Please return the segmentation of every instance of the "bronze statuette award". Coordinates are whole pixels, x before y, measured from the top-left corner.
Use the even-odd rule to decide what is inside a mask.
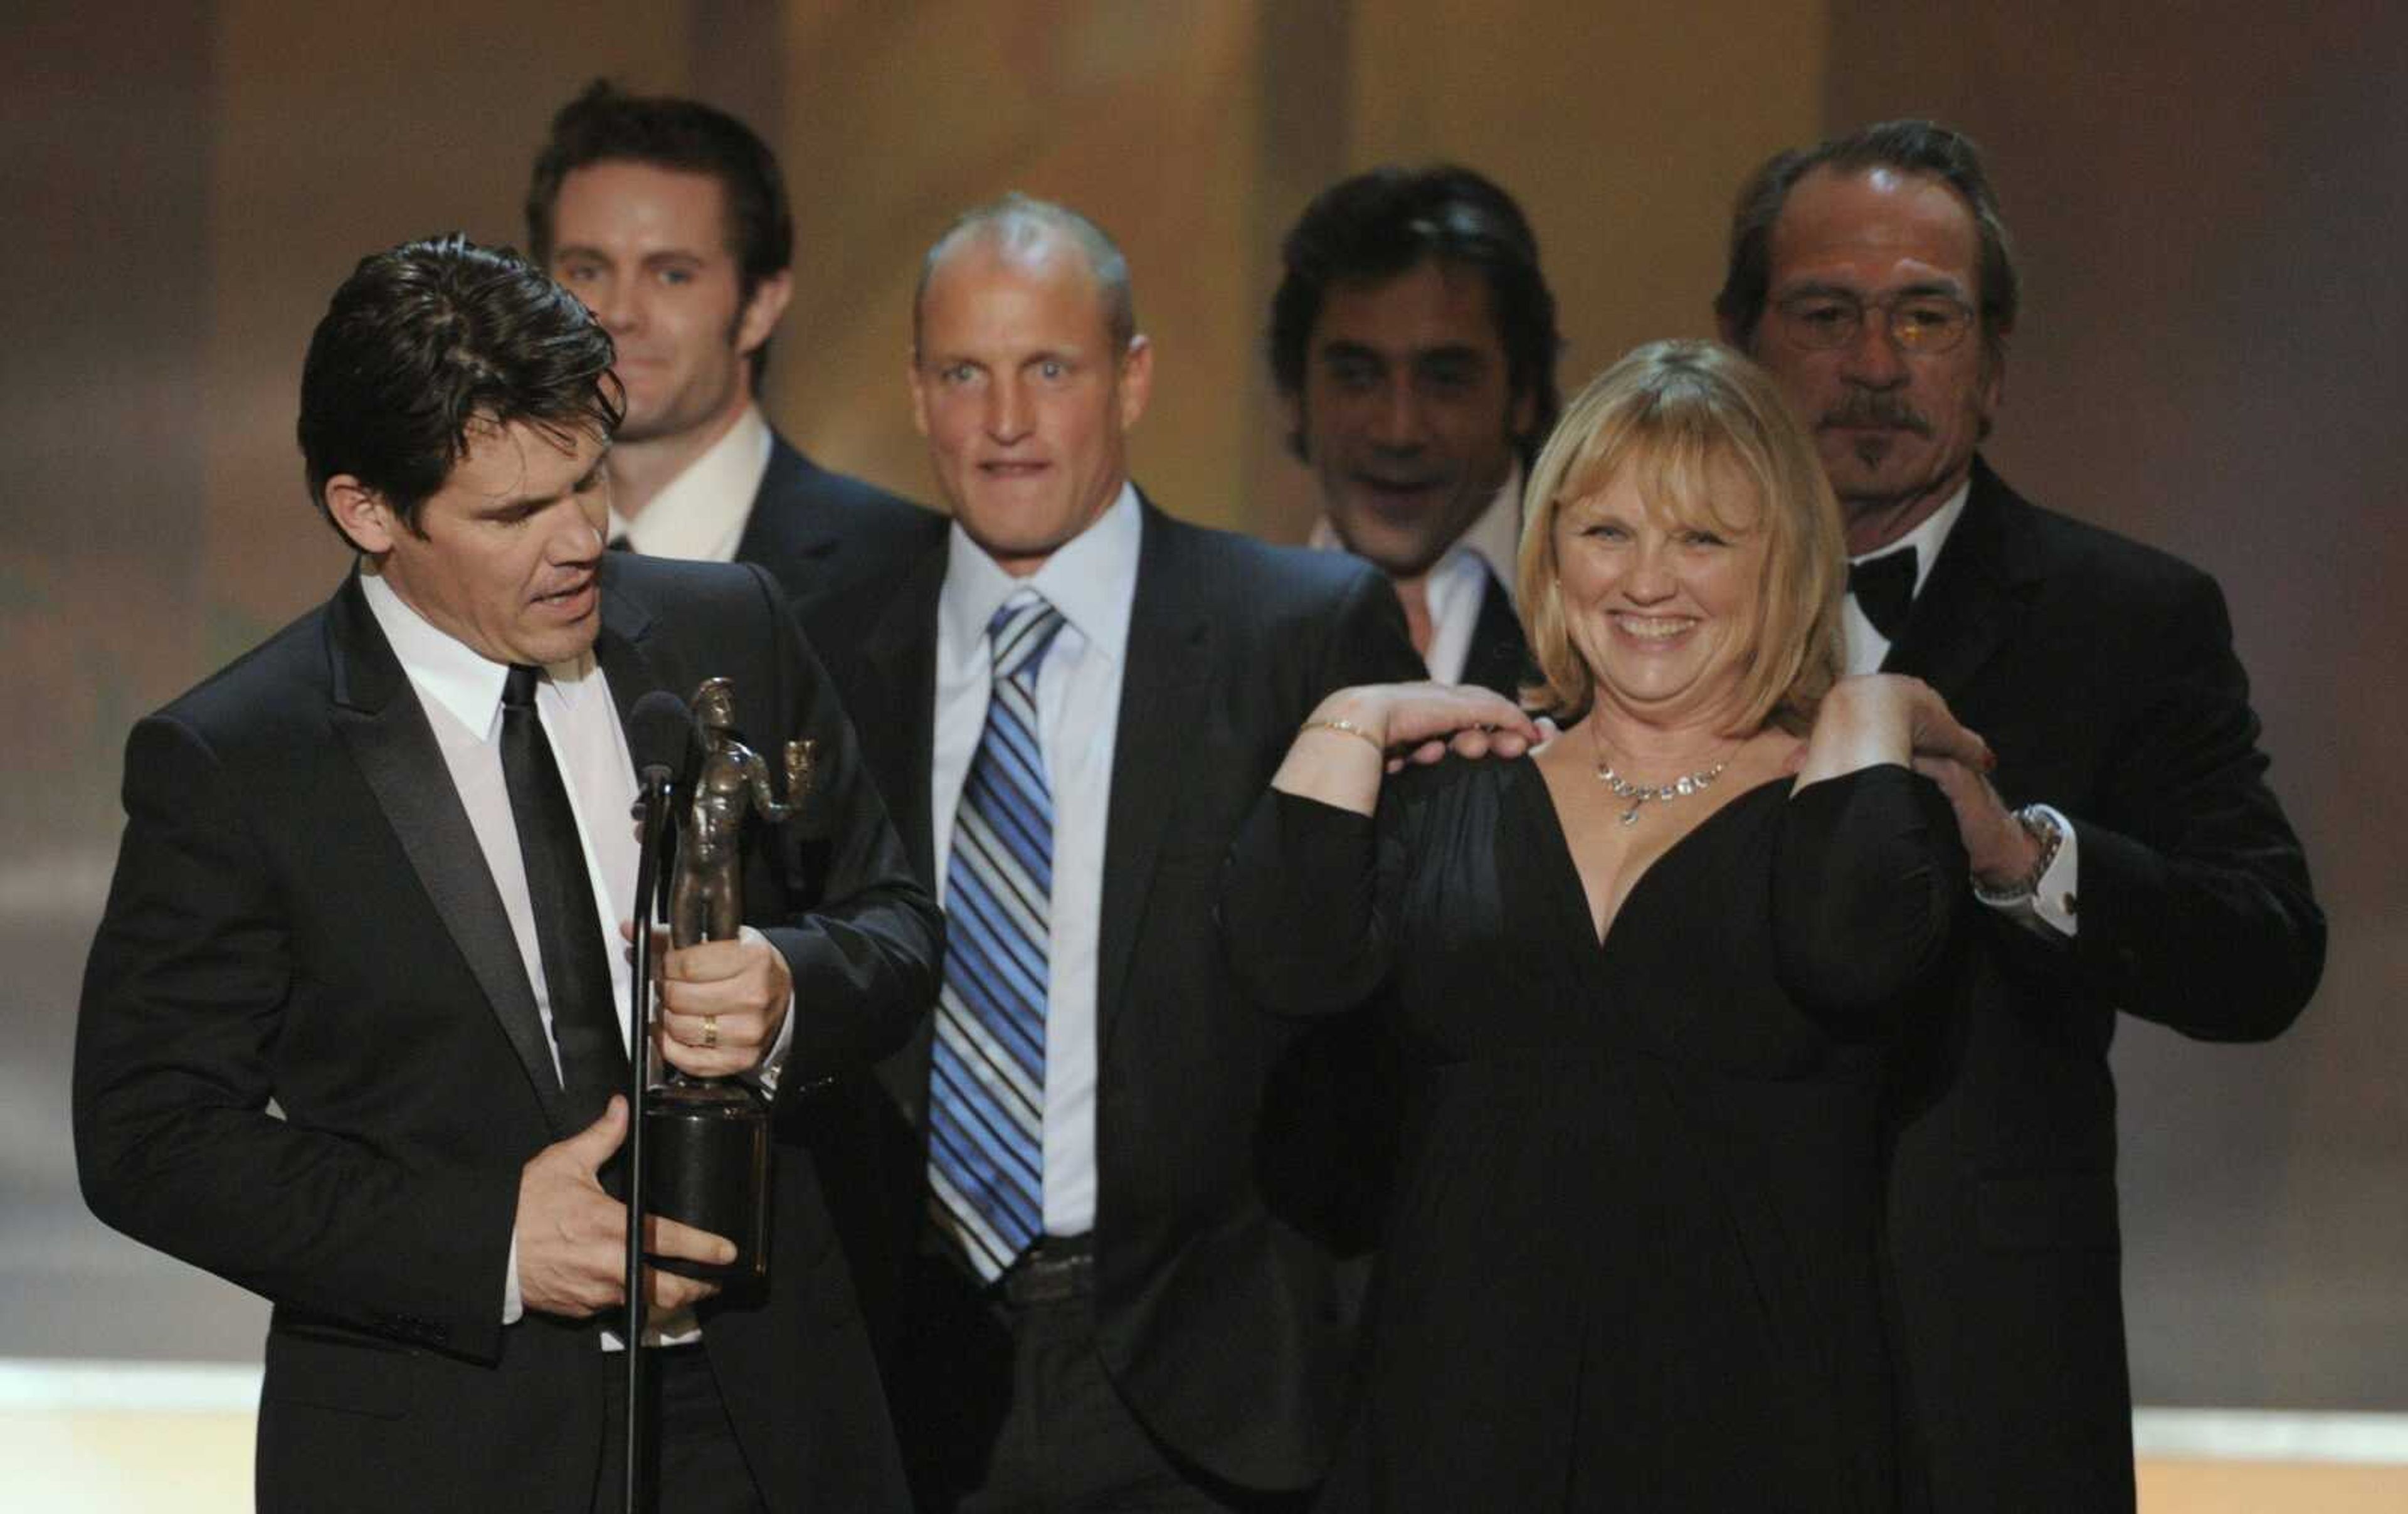
[[[683,1275],[738,1283],[766,1279],[768,1267],[768,1185],[771,1158],[768,1103],[752,1084],[738,1076],[701,1078],[676,1072],[647,1094],[645,1113],[652,1190],[651,1211],[729,1238],[738,1247],[737,1259],[723,1267],[653,1256],[653,1264]],[[678,824],[668,902],[670,943],[674,948],[738,937],[743,917],[741,892],[742,846],[748,817],[777,825],[798,814],[813,784],[814,743],[788,742],[782,754],[786,799],[780,802],[767,761],[735,737],[733,695],[727,679],[711,677],[697,688],[691,705],[704,743],[690,801]]]

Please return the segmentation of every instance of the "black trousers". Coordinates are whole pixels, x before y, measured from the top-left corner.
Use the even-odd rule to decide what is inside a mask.
[[[1097,1349],[1092,1291],[1017,1305],[981,1289],[949,1260],[923,1256],[908,1295],[910,1318],[891,1391],[898,1434],[918,1507],[928,1514],[1104,1514],[1108,1511],[1168,1511],[1172,1514],[1290,1514],[1309,1507],[1312,1491],[1271,1493],[1232,1487],[1188,1464],[1147,1431],[1113,1386]]]
[[[638,1505],[649,1514],[766,1514],[767,1506],[741,1452],[705,1350],[698,1345],[652,1348],[647,1357],[645,1421],[658,1427],[653,1462]],[[625,1449],[625,1362],[618,1352],[603,1353],[609,1425],[601,1471],[591,1507],[595,1514],[619,1514],[624,1507]]]

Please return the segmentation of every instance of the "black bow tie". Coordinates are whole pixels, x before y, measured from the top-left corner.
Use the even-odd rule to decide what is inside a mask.
[[[1909,547],[1850,564],[1847,592],[1854,597],[1867,620],[1884,639],[1894,642],[1904,627],[1914,596],[1916,574],[1916,551]]]

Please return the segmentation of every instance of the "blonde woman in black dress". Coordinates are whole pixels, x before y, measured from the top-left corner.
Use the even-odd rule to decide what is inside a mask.
[[[1837,680],[1843,561],[1838,512],[1809,440],[1760,370],[1718,345],[1678,341],[1641,348],[1598,377],[1571,405],[1530,473],[1519,592],[1556,739],[1493,695],[1423,684],[1336,693],[1302,730],[1238,845],[1223,900],[1228,949],[1262,1002],[1284,1014],[1337,1011],[1389,986],[1414,1083],[1355,1427],[1324,1501],[1330,1509],[1879,1510],[1893,1507],[1899,1449],[1878,1248],[1885,1048],[1947,951],[1967,872],[1949,804],[1915,766],[1962,778],[1990,759],[1926,686],[1896,677]],[[1400,756],[1438,757],[1447,745],[1488,759],[1395,768]]]

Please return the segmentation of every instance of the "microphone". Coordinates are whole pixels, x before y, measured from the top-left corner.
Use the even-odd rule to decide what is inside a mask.
[[[668,690],[652,690],[638,699],[630,714],[628,731],[629,745],[642,787],[648,791],[676,783],[687,770],[694,728],[693,716],[685,702]]]
[[[647,1315],[645,1290],[636,1283],[642,1272],[642,1218],[652,1205],[646,1105],[651,1077],[649,1018],[653,921],[665,917],[664,873],[673,865],[675,786],[689,771],[695,727],[688,704],[668,690],[654,690],[640,696],[629,713],[626,736],[640,785],[635,814],[639,829],[639,857],[635,905],[636,930],[628,1022],[630,1077],[627,1092],[630,1125],[623,1148],[624,1196],[628,1211],[624,1249],[625,1287],[621,1320],[626,1392],[623,1507],[630,1514],[641,1507],[640,1493],[656,1456],[644,1409],[645,1350],[640,1348]]]
[[[628,746],[638,775],[639,790],[633,815],[638,823],[639,860],[638,888],[639,918],[664,920],[666,893],[663,873],[673,865],[676,790],[693,771],[695,728],[689,705],[671,691],[655,689],[639,697],[628,715]],[[648,942],[638,945],[638,959],[649,959]]]

